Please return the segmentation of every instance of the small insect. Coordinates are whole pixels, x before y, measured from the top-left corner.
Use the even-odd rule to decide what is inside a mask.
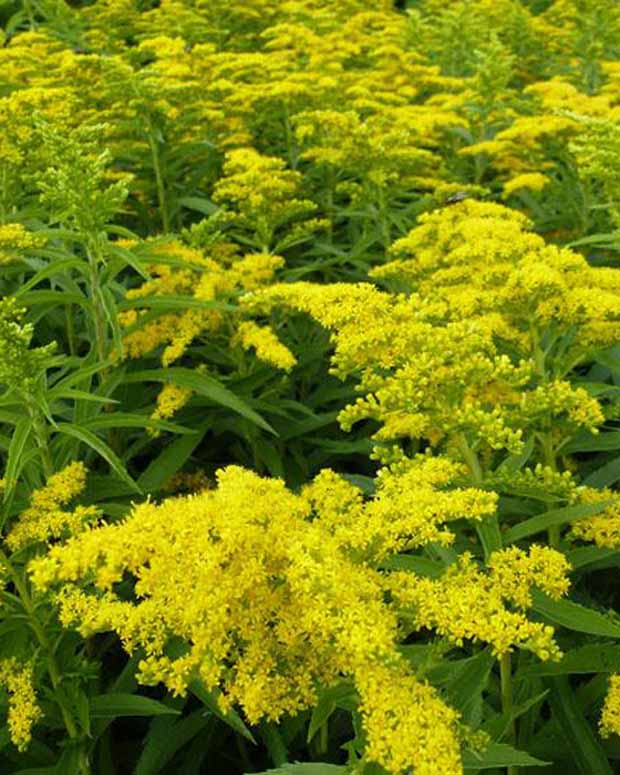
[[[451,195],[446,198],[444,204],[448,205],[458,203],[468,198],[470,198],[473,196],[469,193],[464,191],[458,191]]]

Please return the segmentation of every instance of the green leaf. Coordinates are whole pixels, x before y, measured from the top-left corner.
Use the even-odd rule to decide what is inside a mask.
[[[554,717],[557,721],[562,731],[565,742],[571,752],[576,771],[584,775],[612,775],[613,772],[606,755],[596,738],[592,729],[584,717],[576,699],[575,692],[571,687],[566,677],[562,676],[547,679],[550,690],[549,699]]]
[[[15,297],[20,298],[28,291],[33,288],[40,282],[50,277],[58,276],[61,273],[70,269],[77,269],[83,272],[87,269],[87,263],[82,259],[72,257],[54,261],[39,271],[27,282],[22,285],[15,293]]]
[[[123,345],[121,329],[118,316],[118,311],[114,296],[109,288],[103,287],[100,291],[100,296],[108,327],[111,330],[114,343],[114,350],[120,357],[123,352]]]
[[[522,673],[528,676],[546,676],[575,674],[608,673],[620,672],[620,646],[606,644],[604,645],[588,645],[566,652],[560,662],[545,662],[528,666]]]
[[[522,453],[516,454],[511,454],[502,462],[498,469],[500,471],[515,473],[521,469],[527,462],[531,456],[534,448],[535,440],[533,435],[526,440]]]
[[[580,504],[550,511],[531,518],[514,526],[504,534],[504,543],[511,543],[544,531],[551,527],[570,523],[586,517],[592,516],[606,509],[613,503],[610,499],[593,504]]]
[[[213,722],[213,717],[201,709],[180,720],[174,720],[164,716],[153,719],[139,760],[135,770],[135,775],[155,775],[163,769],[181,748],[194,738],[206,727]]]
[[[66,390],[57,392],[54,396],[54,400],[59,400],[84,401],[109,405],[116,405],[120,403],[119,401],[84,391],[70,388]]]
[[[57,394],[82,382],[87,380],[95,374],[110,366],[113,363],[109,360],[94,364],[82,366],[72,371],[66,376],[58,381],[48,392],[49,399],[53,401],[57,397]]]
[[[604,567],[612,567],[620,564],[620,554],[619,550],[603,548],[595,546],[583,546],[570,551],[566,552],[566,556],[573,570],[578,570],[585,567],[593,565]]]
[[[462,759],[463,761],[463,767],[465,771],[474,771],[507,767],[540,767],[549,766],[550,762],[542,761],[532,756],[526,752],[514,748],[509,745],[502,743],[491,743],[483,753],[479,754],[469,751],[464,752]]]
[[[446,569],[445,565],[429,558],[412,555],[402,554],[397,554],[386,558],[381,563],[380,567],[384,570],[407,571],[423,576],[434,578],[441,576]]]
[[[265,721],[261,721],[258,732],[261,739],[265,745],[269,754],[272,763],[278,766],[282,766],[288,762],[288,750],[276,723]]]
[[[499,526],[497,515],[493,515],[483,519],[482,521],[476,524],[476,531],[484,550],[485,556],[488,558],[490,554],[502,548],[502,535]]]
[[[610,486],[620,479],[620,457],[616,457],[587,476],[584,481],[585,485],[599,489]]]
[[[24,463],[24,458],[23,453],[32,429],[32,424],[30,419],[27,417],[19,420],[12,435],[9,447],[6,468],[4,474],[6,484],[3,497],[5,503],[9,499],[16,484]]]
[[[450,705],[460,712],[465,722],[476,725],[480,723],[482,717],[483,693],[487,687],[490,673],[495,661],[489,650],[483,650],[474,657],[464,660],[451,678],[444,686]]]
[[[171,708],[158,701],[139,695],[120,693],[107,693],[109,694],[97,695],[90,698],[90,714],[92,719],[107,719],[121,717],[128,717],[174,715],[179,715],[180,711]]]
[[[142,493],[141,489],[131,477],[120,459],[109,446],[87,428],[68,423],[59,423],[57,427],[58,432],[74,438],[84,443],[97,452],[100,456],[104,458],[119,477],[123,481],[137,493]]]
[[[309,744],[318,731],[329,719],[340,703],[349,699],[355,695],[355,690],[351,683],[342,683],[325,689],[320,693],[318,701],[312,712],[307,734],[307,741]]]
[[[323,763],[296,763],[294,764],[286,764],[280,767],[255,774],[257,775],[344,775],[350,772],[348,767]]]
[[[525,702],[513,706],[510,712],[505,712],[486,721],[482,728],[486,732],[491,735],[492,740],[497,741],[501,740],[505,735],[510,733],[510,727],[512,722],[526,713],[544,700],[548,694],[548,688],[538,694],[528,698]]]
[[[140,297],[136,297],[119,302],[117,306],[119,310],[134,309],[151,309],[160,312],[177,311],[183,309],[214,309],[230,311],[235,311],[239,308],[235,306],[221,301],[200,299],[189,296],[175,295],[165,295],[151,295]],[[141,321],[138,321],[138,328]]]
[[[211,712],[244,737],[254,743],[256,743],[254,736],[234,709],[224,714],[218,704],[216,696],[211,692],[209,692],[201,682],[196,680],[190,683],[189,689]]]
[[[37,304],[48,304],[59,305],[76,304],[83,307],[90,312],[92,311],[92,306],[90,301],[86,297],[79,293],[56,290],[40,290],[36,291],[30,291],[24,294],[20,298],[20,302],[25,305],[29,306],[33,306]]]
[[[605,637],[620,638],[620,624],[615,623],[610,617],[604,614],[567,600],[553,600],[537,590],[532,593],[533,603],[533,609],[546,620],[556,625],[560,625],[572,630]]]
[[[195,430],[167,421],[153,419],[148,415],[144,415],[119,412],[112,412],[107,414],[98,416],[87,420],[84,425],[93,430],[98,430],[104,428],[154,428],[180,434],[196,434]]]
[[[153,381],[166,383],[170,382],[187,389],[191,390],[197,394],[205,397],[211,401],[231,409],[260,427],[276,435],[278,434],[270,425],[241,398],[213,377],[186,368],[174,367],[174,368],[150,370],[129,373],[124,377],[124,382],[142,382]]]
[[[216,204],[209,199],[202,197],[190,197],[192,196],[179,199],[179,204],[182,206],[205,215],[212,215],[220,209]]]
[[[583,433],[570,441],[567,445],[562,447],[561,454],[571,454],[579,452],[611,451],[620,449],[620,431],[595,434],[587,433]]]
[[[200,426],[195,434],[182,436],[166,446],[162,452],[152,460],[148,467],[138,478],[138,485],[146,492],[153,493],[159,491],[170,479],[176,473],[180,470],[201,442],[212,422],[208,421]]]
[[[143,279],[148,281],[150,277],[148,273],[140,263],[139,259],[128,249],[120,247],[117,244],[109,242],[106,248],[107,252],[118,259],[124,264],[129,266],[135,270]]]

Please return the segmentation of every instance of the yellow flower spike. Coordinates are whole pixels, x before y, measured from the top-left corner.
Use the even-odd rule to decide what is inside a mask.
[[[297,363],[296,358],[290,351],[278,338],[271,328],[267,326],[260,326],[252,321],[245,321],[240,323],[233,341],[238,340],[244,350],[254,349],[257,359],[287,372]]]
[[[608,737],[613,734],[616,735],[620,734],[620,675],[615,674],[610,676],[608,685],[608,689],[601,714],[599,724],[600,732],[603,737]]]
[[[157,409],[152,413],[151,418],[158,420],[167,420],[174,416],[180,409],[188,403],[193,394],[192,390],[180,387],[171,383],[165,385],[159,393],[157,397]]]
[[[400,775],[413,771],[418,775],[457,775],[462,772],[459,748],[456,738],[456,727],[458,715],[442,701],[435,690],[427,684],[418,680],[401,668],[370,664],[358,673],[356,680],[361,696],[361,709],[364,728],[368,737],[366,753],[369,759],[382,765],[388,772]]]
[[[411,612],[418,627],[431,628],[460,647],[468,640],[488,643],[498,658],[516,648],[530,650],[543,660],[559,660],[561,653],[553,638],[553,628],[527,619],[524,611],[531,606],[531,590],[535,585],[557,598],[568,591],[567,573],[570,567],[561,554],[545,547],[533,547],[528,555],[517,549],[502,550],[491,555],[488,572],[479,569],[468,553],[463,554],[437,579],[420,578],[410,573],[400,572],[392,574],[388,579],[388,587],[398,604]],[[515,602],[523,611],[510,610],[505,601]]]
[[[0,225],[0,264],[4,263],[8,263],[19,258],[21,253],[44,245],[46,241],[45,238],[28,231],[22,224],[14,223]]]
[[[219,471],[217,489],[137,506],[122,523],[91,529],[30,562],[29,573],[37,589],[55,588],[63,625],[77,627],[84,636],[109,629],[117,633],[127,651],[145,650],[138,678],[145,683],[163,682],[174,694],[184,694],[190,681],[199,674],[211,689],[220,689],[223,706],[238,705],[251,723],[297,713],[317,702],[317,686],[329,686],[348,676],[355,682],[362,699],[362,713],[369,740],[368,756],[398,773],[417,766],[421,771],[461,773],[456,732],[457,713],[445,706],[433,689],[410,676],[396,649],[398,622],[395,610],[384,599],[386,579],[373,566],[388,553],[436,539],[442,522],[458,518],[481,518],[496,506],[494,494],[451,488],[452,479],[463,469],[450,461],[426,456],[382,475],[377,496],[365,502],[358,489],[326,470],[298,496],[287,490],[282,481],[265,479],[235,466]],[[135,579],[135,599],[122,600],[115,584],[129,574]],[[166,647],[171,636],[188,644],[182,657],[167,656]],[[443,770],[430,769],[432,760]]]
[[[543,190],[549,182],[549,177],[541,173],[524,173],[513,178],[506,182],[503,187],[503,198],[507,198],[513,193],[526,189],[530,191],[539,192]]]
[[[69,502],[82,493],[86,485],[87,470],[82,462],[74,462],[59,472],[51,476],[44,487],[32,493],[29,507],[24,510],[10,529],[5,540],[8,546],[14,551],[34,542],[45,542],[59,537],[78,533],[87,525],[98,518],[99,512],[95,506],[78,506],[70,511],[63,509]]]
[[[41,710],[38,704],[33,683],[33,670],[32,665],[22,664],[13,658],[0,660],[0,683],[8,692],[9,698],[8,724],[11,741],[15,744],[19,751],[26,751],[31,740],[33,727],[42,714]]]

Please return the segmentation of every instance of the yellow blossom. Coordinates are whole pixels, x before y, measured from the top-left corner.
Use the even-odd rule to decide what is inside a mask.
[[[488,572],[478,568],[471,555],[465,553],[437,579],[421,578],[409,573],[399,572],[391,575],[388,582],[392,594],[401,606],[411,611],[417,627],[431,628],[441,635],[462,646],[466,640],[481,641],[491,645],[495,654],[500,656],[518,648],[532,651],[542,660],[559,659],[561,653],[553,638],[553,627],[528,620],[524,611],[512,610],[505,603],[510,600],[525,610],[531,605],[530,590],[535,585],[556,597],[565,593],[568,588],[567,574],[569,567],[562,555],[551,549],[534,547],[528,556],[516,548],[495,552],[491,557]]]
[[[239,324],[236,336],[244,350],[254,349],[258,359],[275,367],[288,371],[296,364],[296,358],[284,344],[282,344],[271,328],[259,325],[251,321],[245,321]]]
[[[83,529],[85,525],[97,518],[99,513],[95,506],[78,506],[69,511],[62,508],[82,492],[85,488],[87,471],[83,463],[75,461],[59,472],[51,476],[44,487],[32,493],[29,507],[22,512],[11,528],[6,538],[7,545],[13,550],[19,549],[32,542],[48,541],[69,534],[74,534]]]
[[[8,691],[9,697],[8,726],[11,740],[20,751],[25,751],[31,740],[33,727],[42,714],[36,698],[33,682],[33,670],[32,665],[20,663],[14,658],[0,660],[0,684]]]
[[[140,680],[149,683],[164,682],[173,693],[184,694],[189,682],[198,678],[222,692],[222,707],[239,704],[250,723],[296,713],[316,703],[318,685],[328,686],[348,675],[360,691],[362,713],[368,736],[368,757],[399,773],[413,767],[429,774],[435,761],[448,773],[461,773],[456,732],[456,713],[445,706],[435,691],[410,675],[396,649],[397,616],[384,599],[385,578],[362,558],[377,560],[388,551],[411,545],[412,532],[419,543],[434,539],[432,522],[485,514],[494,506],[494,497],[466,490],[450,492],[449,483],[459,466],[430,458],[406,470],[411,491],[403,501],[399,519],[388,505],[397,486],[398,471],[380,485],[386,491],[365,503],[355,488],[327,474],[299,496],[287,490],[281,481],[264,479],[234,466],[218,472],[218,487],[185,497],[138,505],[124,522],[92,529],[51,549],[47,556],[31,561],[31,580],[40,589],[56,586],[62,623],[88,634],[104,630],[116,631],[129,653],[141,648]],[[173,635],[186,643],[185,654],[175,657],[167,655],[167,643]],[[127,600],[116,583],[129,575],[135,579],[135,596]],[[424,746],[409,741],[423,739]]]
[[[599,724],[602,737],[608,737],[613,734],[620,734],[620,675],[610,675],[607,693],[602,710]]]
[[[504,184],[503,189],[503,197],[506,198],[513,193],[525,189],[536,192],[540,191],[549,183],[549,177],[541,173],[524,173],[511,179]]]

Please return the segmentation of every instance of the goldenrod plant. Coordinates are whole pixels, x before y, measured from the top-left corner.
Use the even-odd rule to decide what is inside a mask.
[[[0,773],[11,775],[471,775],[612,774],[620,767],[620,285],[620,6],[613,0],[143,0],[0,0]]]

